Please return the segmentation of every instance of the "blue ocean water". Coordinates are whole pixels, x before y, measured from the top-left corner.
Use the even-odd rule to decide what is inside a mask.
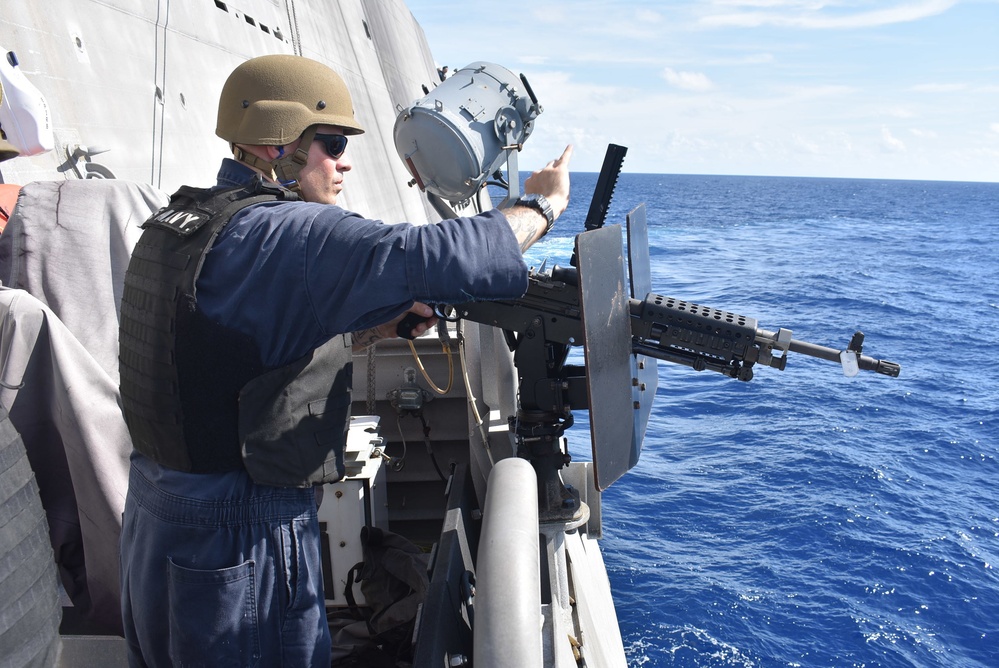
[[[821,179],[622,174],[607,223],[617,223],[638,202],[647,203],[654,292],[754,317],[764,329],[791,328],[797,339],[843,349],[856,329],[866,333],[865,354],[902,364],[899,379],[866,372],[847,379],[836,364],[792,354],[784,371],[758,367],[751,383],[660,362],[658,390],[640,463],[603,495],[603,548],[630,666],[999,666],[999,379],[999,184]],[[573,235],[581,230],[597,175],[573,174],[573,203],[548,240],[532,249],[532,255],[567,265]],[[570,448],[576,458],[590,459],[586,428],[569,430]]]

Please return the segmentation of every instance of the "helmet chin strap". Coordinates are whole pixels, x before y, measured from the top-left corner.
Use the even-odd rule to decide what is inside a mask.
[[[233,144],[232,148],[235,159],[265,174],[272,180],[277,182],[296,193],[301,194],[298,178],[300,172],[307,162],[309,149],[313,143],[316,132],[316,126],[311,126],[302,133],[297,149],[293,153],[286,155],[281,155],[275,160],[271,162],[252,154]],[[278,147],[283,151],[284,147]]]

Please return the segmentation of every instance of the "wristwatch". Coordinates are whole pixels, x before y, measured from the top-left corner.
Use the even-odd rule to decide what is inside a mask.
[[[547,222],[547,226],[541,237],[545,236],[553,227],[555,219],[551,205],[543,195],[537,194],[525,194],[518,198],[513,204],[528,207],[537,211],[543,215]]]

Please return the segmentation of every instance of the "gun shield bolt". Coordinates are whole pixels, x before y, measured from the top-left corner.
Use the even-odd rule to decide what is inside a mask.
[[[343,492],[339,490],[338,489],[335,493],[335,497],[339,499],[340,498],[342,498],[343,494]]]

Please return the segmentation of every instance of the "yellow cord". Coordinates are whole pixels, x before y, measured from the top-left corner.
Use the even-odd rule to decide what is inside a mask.
[[[468,372],[468,366],[465,354],[464,323],[466,321],[462,320],[458,324],[458,344],[459,356],[464,384],[466,389],[467,401],[473,415],[473,419],[475,426],[479,431],[481,440],[483,444],[491,467],[496,464],[492,455],[489,434],[485,424],[477,407],[477,401],[472,391],[471,382]]]
[[[443,390],[438,387],[430,378],[420,359],[412,340],[408,342],[415,361],[424,378],[432,390],[440,395],[446,395],[452,387],[454,374],[453,359],[449,345],[442,342],[442,349],[448,360],[448,380],[447,387]]]
[[[467,365],[464,352],[462,323],[458,324],[458,338],[459,353],[461,360],[463,378],[469,403],[474,417],[475,426],[479,429],[481,438],[490,464],[495,464],[491,450],[489,435],[485,425],[476,405],[476,400],[472,393],[470,380],[467,371]],[[409,340],[409,346],[414,359],[424,378],[433,391],[440,395],[446,395],[452,387],[454,375],[453,357],[449,343],[442,342],[442,349],[448,360],[448,383],[446,388],[442,390],[431,380],[421,361],[418,353],[412,340]]]

